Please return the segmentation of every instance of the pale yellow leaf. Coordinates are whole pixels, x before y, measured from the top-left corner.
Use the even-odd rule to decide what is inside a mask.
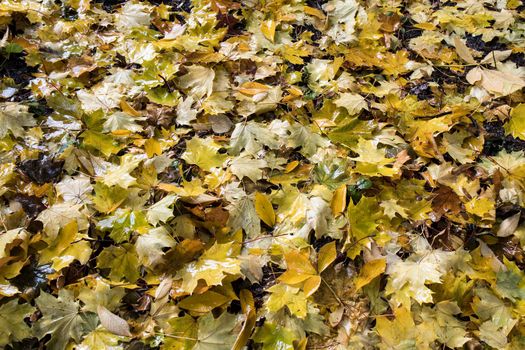
[[[97,308],[97,312],[102,326],[112,333],[118,335],[131,337],[132,335],[130,331],[129,324],[125,320],[111,312],[103,306],[99,305]]]
[[[475,64],[476,62],[471,53],[468,47],[457,37],[455,37],[454,40],[454,45],[456,49],[458,56],[468,63],[471,64]]]

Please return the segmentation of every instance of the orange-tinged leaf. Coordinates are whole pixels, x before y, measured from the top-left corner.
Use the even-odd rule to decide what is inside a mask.
[[[337,257],[336,243],[337,242],[333,241],[327,244],[326,244],[320,248],[318,255],[318,272],[320,273],[326,269]]]
[[[355,284],[356,290],[358,290],[370,283],[372,280],[384,272],[386,267],[386,259],[377,259],[368,262],[364,265],[359,275],[356,279]]]
[[[302,282],[306,280],[312,276],[317,275],[317,272],[310,262],[309,258],[305,255],[297,251],[290,251],[284,255],[287,265],[287,271],[282,274],[278,279],[284,283],[293,285]]]
[[[346,202],[347,188],[345,183],[335,190],[332,200],[331,205],[332,213],[336,216],[340,215],[345,209],[346,207]]]
[[[286,173],[290,173],[292,171],[299,165],[299,161],[295,160],[287,164],[287,165],[284,172]]]
[[[249,81],[242,84],[239,88],[239,92],[240,92],[246,95],[253,96],[258,94],[261,93],[267,92],[270,88],[269,86],[256,82]]]
[[[303,8],[305,13],[311,15],[320,19],[323,20],[327,17],[326,16],[321,10],[308,6],[304,6]]]
[[[257,214],[262,221],[269,226],[274,226],[276,221],[275,213],[271,203],[267,196],[259,192],[255,193],[255,209]]]

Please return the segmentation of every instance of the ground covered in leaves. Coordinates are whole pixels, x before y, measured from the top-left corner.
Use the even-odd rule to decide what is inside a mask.
[[[0,345],[1,349],[197,349],[202,350],[257,349],[525,349],[525,213],[525,3],[518,0],[455,1],[259,0],[128,1],[114,0],[3,0],[0,5]]]

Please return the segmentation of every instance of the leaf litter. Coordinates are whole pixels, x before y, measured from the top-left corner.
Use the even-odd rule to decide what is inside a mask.
[[[0,230],[0,347],[8,349],[350,349],[525,348],[525,269],[523,208],[525,204],[525,97],[524,4],[519,1],[411,1],[301,0],[245,1],[7,0],[0,4]]]

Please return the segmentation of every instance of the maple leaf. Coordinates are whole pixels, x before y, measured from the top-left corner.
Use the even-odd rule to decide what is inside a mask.
[[[373,237],[376,233],[377,225],[377,220],[382,216],[376,199],[372,197],[362,197],[356,205],[351,200],[347,209],[350,227],[350,234],[353,239],[357,243],[355,251],[350,254],[357,255],[361,249],[362,245],[366,243],[366,237]]]
[[[188,73],[183,76],[178,80],[178,84],[184,89],[189,89],[190,94],[197,99],[201,98],[205,96],[210,96],[213,91],[213,81],[215,77],[215,71],[209,68],[201,66],[194,65],[187,67]]]
[[[126,199],[128,195],[125,190],[119,186],[115,186],[109,187],[98,181],[93,187],[95,191],[95,196],[92,197],[93,202],[97,210],[103,213],[109,213],[113,211]]]
[[[290,313],[300,318],[305,318],[307,315],[307,298],[304,292],[298,288],[283,284],[278,284],[269,288],[268,290],[271,294],[266,303],[267,310],[274,313],[285,307],[290,311]]]
[[[128,130],[132,132],[139,132],[144,129],[136,122],[139,121],[144,120],[144,118],[136,117],[124,112],[115,112],[106,117],[106,120],[103,125],[103,132],[114,132],[120,130]]]
[[[110,269],[109,276],[111,280],[118,282],[123,278],[125,278],[130,282],[135,282],[140,276],[137,268],[139,260],[134,246],[129,243],[125,243],[118,246],[111,246],[104,249],[97,258],[97,267]]]
[[[12,342],[20,341],[31,336],[31,330],[24,321],[24,318],[27,317],[35,311],[35,308],[28,304],[19,305],[17,300],[12,300],[0,306],[0,346],[4,346]]]
[[[357,12],[359,8],[359,4],[353,0],[331,0],[322,7],[329,15],[330,28],[328,29],[327,34],[333,38],[337,44],[349,42],[355,39],[354,33],[355,29]]]
[[[232,242],[224,244],[215,244],[209,249],[195,262],[191,262],[183,267],[178,274],[183,281],[181,287],[185,292],[192,293],[197,285],[200,278],[204,280],[208,286],[221,285],[224,278],[228,275],[236,275],[240,274],[240,261],[232,256]]]
[[[359,141],[354,151],[359,154],[359,157],[351,158],[353,160],[357,162],[355,172],[365,175],[374,176],[393,176],[397,171],[393,168],[387,167],[385,166],[394,163],[394,159],[385,157],[386,153],[384,149],[379,149],[373,140],[359,140]]]
[[[4,138],[10,130],[14,137],[19,137],[23,136],[24,132],[24,127],[28,127],[36,125],[36,122],[29,110],[28,106],[13,102],[5,102],[0,104],[0,138]]]
[[[405,307],[403,307],[394,309],[395,319],[391,321],[385,316],[380,316],[376,319],[377,325],[377,331],[385,343],[380,344],[380,348],[386,349],[393,348],[397,348],[401,349],[406,348],[414,348],[416,343],[416,332],[414,320],[413,320],[409,310]]]
[[[446,213],[457,214],[461,211],[461,201],[457,194],[447,186],[440,186],[436,192],[432,202],[432,206],[435,212],[441,215]]]
[[[412,255],[408,260],[404,261],[395,256],[390,256],[391,261],[387,265],[386,273],[390,276],[386,290],[387,294],[395,294],[395,300],[404,305],[409,305],[411,297],[419,303],[425,303],[432,302],[432,291],[424,284],[429,283],[441,283],[441,277],[446,271],[447,260],[451,258],[451,253],[436,250],[421,256]]]
[[[60,228],[76,220],[78,230],[84,230],[88,228],[89,224],[86,216],[84,213],[80,212],[81,204],[75,204],[67,202],[59,203],[52,206],[41,212],[37,218],[44,226],[44,230],[51,239],[55,239],[59,232]]]
[[[248,237],[252,238],[258,236],[261,231],[260,222],[258,218],[254,202],[248,195],[245,194],[237,198],[232,199],[230,205],[228,205],[229,214],[228,225],[232,227],[232,229],[236,230],[240,228],[244,229]]]
[[[118,209],[113,215],[112,215],[98,222],[97,227],[98,228],[103,231],[111,231],[109,235],[115,242],[119,243],[130,240],[131,235],[135,232],[140,233],[145,233],[150,227],[143,212],[139,211]]]
[[[432,341],[436,339],[441,343],[451,348],[457,348],[463,346],[469,339],[465,328],[466,323],[458,320],[454,315],[460,314],[461,310],[455,302],[443,301],[436,304],[436,307],[432,310],[425,308],[422,313],[422,317],[426,326],[430,327],[435,335],[435,339],[429,341]],[[430,339],[426,339],[427,343]]]
[[[172,318],[168,322],[167,335],[160,349],[166,350],[164,349],[174,350],[176,349],[189,350],[193,349],[197,340],[197,333],[198,329],[195,320],[189,314],[183,315],[185,316]]]
[[[83,302],[82,311],[88,311],[96,313],[98,306],[103,306],[109,309],[114,309],[120,305],[120,300],[124,297],[125,293],[124,288],[118,287],[114,287],[112,288],[108,282],[100,277],[96,277],[85,279],[83,282],[78,293],[78,299]]]
[[[467,81],[472,84],[478,83],[489,92],[496,94],[499,96],[506,96],[525,87],[525,80],[512,74],[495,70],[491,70],[479,67],[470,70],[466,77]]]
[[[213,168],[221,166],[227,158],[227,155],[217,153],[220,148],[221,147],[210,138],[203,139],[195,137],[186,143],[186,150],[182,156],[183,159],[190,164],[195,164],[204,170],[209,171]]]
[[[94,330],[86,335],[82,342],[75,347],[79,350],[104,349],[120,349],[123,347],[119,344],[128,340],[128,337],[121,336],[114,334],[99,326]]]
[[[262,125],[253,121],[248,121],[250,122],[236,124],[231,136],[229,152],[233,155],[239,155],[243,149],[252,154],[255,154],[265,146],[269,147],[272,149],[278,148],[279,146],[278,136],[270,130],[266,128]]]
[[[507,335],[498,327],[491,321],[485,321],[479,328],[479,335],[480,339],[490,346],[494,348],[505,348],[507,344]]]
[[[15,348],[35,337],[48,349],[123,349],[142,344],[163,350],[278,348],[424,349],[481,346],[496,348],[525,348],[520,315],[525,313],[522,251],[525,246],[525,229],[520,208],[525,206],[524,105],[525,68],[522,64],[520,2],[516,0],[489,2],[451,2],[439,7],[436,1],[401,2],[341,0],[315,1],[170,1],[70,1],[64,2],[3,0],[0,16],[4,29],[0,38],[0,154],[0,296],[5,298],[0,306],[0,347]]]
[[[234,327],[237,325],[238,321],[236,316],[225,312],[222,315],[215,319],[211,313],[198,319],[198,330],[196,343],[193,349],[196,350],[231,350],[232,346],[235,341],[236,336],[233,332]]]
[[[192,108],[194,101],[193,97],[190,96],[185,99],[181,99],[177,107],[177,116],[176,120],[179,125],[191,125],[191,122],[197,118],[198,111]]]
[[[72,221],[63,227],[58,235],[53,239],[47,239],[48,247],[40,252],[40,262],[45,263],[52,262],[51,266],[54,270],[59,271],[70,264],[75,260],[78,260],[81,264],[85,264],[88,261],[92,251],[88,241],[86,241],[82,235],[78,233],[77,225],[76,221]]]
[[[85,176],[80,176],[76,177],[67,177],[63,179],[56,186],[58,194],[62,197],[65,202],[70,202],[76,204],[82,204],[89,203],[90,201],[89,195],[93,189],[89,178]]]
[[[157,225],[160,222],[165,222],[173,216],[173,208],[170,208],[175,202],[177,200],[177,196],[173,195],[168,195],[148,208],[146,215],[148,222],[153,225]]]
[[[329,147],[329,141],[322,137],[318,134],[313,132],[304,126],[298,123],[288,124],[289,125],[284,125],[290,134],[288,140],[288,145],[291,147],[301,147],[301,153],[308,157],[311,156],[317,152],[318,148],[325,147]]]
[[[92,314],[81,312],[79,303],[75,301],[73,295],[66,290],[62,289],[56,298],[49,294],[43,292],[35,301],[37,306],[44,316],[35,324],[35,334],[40,338],[47,334],[52,334],[46,345],[50,350],[64,350],[71,339],[78,343],[87,330],[88,325],[92,323],[92,319],[97,316]]]
[[[136,242],[136,248],[137,254],[141,263],[146,266],[154,266],[160,263],[164,255],[164,250],[167,248],[171,248],[175,246],[176,242],[167,232],[164,228],[160,227],[151,230],[147,233],[139,236]]]
[[[241,180],[245,177],[247,177],[254,182],[262,178],[262,168],[267,167],[267,162],[262,159],[252,159],[249,155],[245,154],[240,156],[233,159],[230,164],[230,168],[233,174]]]
[[[117,185],[125,189],[132,185],[136,182],[136,178],[130,175],[130,172],[137,168],[143,159],[142,157],[130,155],[129,154],[121,157],[120,165],[116,165],[110,164],[101,177],[101,181],[106,185],[110,187]]]
[[[514,137],[519,138],[525,141],[525,104],[520,104],[511,110],[510,116],[511,118],[509,122],[505,124],[505,129],[507,133],[509,133]]]
[[[341,96],[333,102],[340,107],[344,107],[350,115],[355,115],[359,113],[362,109],[368,110],[368,106],[365,99],[361,96],[357,94],[349,93],[344,93],[339,95]]]
[[[131,2],[127,2],[122,8],[120,12],[116,16],[116,24],[119,29],[124,30],[134,27],[145,26],[149,24],[150,20],[150,15],[149,13],[150,7],[142,3],[133,2],[133,1]]]

